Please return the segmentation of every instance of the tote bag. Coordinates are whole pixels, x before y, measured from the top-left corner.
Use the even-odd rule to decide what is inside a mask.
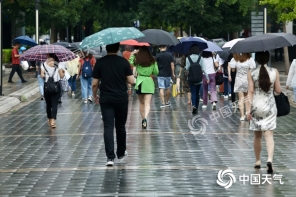
[[[277,115],[278,117],[288,115],[290,112],[290,104],[288,98],[285,94],[281,93],[280,94],[276,96],[275,94],[274,98],[275,96],[275,100],[277,108]]]

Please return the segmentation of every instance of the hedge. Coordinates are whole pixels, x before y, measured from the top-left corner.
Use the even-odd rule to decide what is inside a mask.
[[[5,63],[11,63],[11,57],[12,49],[3,49],[2,52],[2,62]]]

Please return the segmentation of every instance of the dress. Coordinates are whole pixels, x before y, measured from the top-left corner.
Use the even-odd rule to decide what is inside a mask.
[[[274,96],[274,85],[276,78],[276,69],[268,67],[267,65],[264,65],[266,68],[269,74],[270,79],[272,84],[270,89],[266,94],[259,86],[259,76],[260,66],[252,71],[251,74],[252,78],[254,82],[254,93],[251,111],[253,118],[250,122],[250,130],[259,131],[274,130],[276,127],[276,125],[277,109]]]
[[[237,62],[233,59],[231,60],[230,65],[231,68],[236,68],[237,72],[236,75],[234,88],[234,92],[247,92],[248,90],[248,83],[247,74],[249,69],[253,69],[256,68],[256,64],[253,58],[251,58],[244,62]]]

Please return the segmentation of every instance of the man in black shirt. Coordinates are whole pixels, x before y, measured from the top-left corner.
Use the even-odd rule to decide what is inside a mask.
[[[175,77],[174,72],[174,60],[172,55],[166,51],[166,46],[159,46],[160,51],[161,52],[156,55],[157,64],[158,64],[159,73],[157,78],[158,82],[158,86],[160,90],[160,95],[162,103],[160,107],[163,108],[167,106],[168,107],[170,107],[171,103],[169,101],[171,94],[170,85],[171,77]],[[165,94],[164,92],[165,90]]]
[[[95,99],[96,105],[100,103],[103,121],[104,123],[104,136],[105,148],[107,159],[106,166],[113,166],[115,157],[114,148],[114,122],[116,127],[117,149],[116,154],[118,159],[122,159],[127,156],[126,145],[126,131],[125,126],[127,118],[128,108],[128,96],[126,83],[134,84],[134,78],[130,66],[129,62],[124,58],[117,55],[117,53],[119,50],[119,43],[114,43],[116,44],[106,45],[107,55],[101,58],[97,61],[92,74],[93,80],[92,84],[93,98]],[[100,89],[100,97],[96,95],[99,87]]]

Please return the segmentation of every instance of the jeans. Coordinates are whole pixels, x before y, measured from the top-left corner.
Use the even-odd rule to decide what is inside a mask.
[[[41,77],[39,73],[37,77],[38,79],[39,91],[41,95],[44,95],[44,78]]]
[[[293,87],[294,96],[294,100],[296,103],[296,86]]]
[[[231,94],[231,86],[229,81],[228,78],[224,78],[224,96],[229,96],[227,95]]]
[[[77,74],[75,74],[75,75],[70,77],[68,81],[70,88],[71,86],[71,91],[74,92],[76,91],[76,78]]]
[[[230,82],[231,86],[231,99],[233,103],[235,102],[235,98],[234,85],[235,84],[236,72],[232,72],[231,70],[231,77],[232,81]]]
[[[117,152],[116,150],[117,157],[120,157],[124,155],[126,148],[126,130],[125,126],[127,118],[128,110],[128,102],[124,103],[100,103],[101,109],[104,125],[104,134],[105,150],[107,158],[112,159],[116,158],[115,157],[114,148],[114,122],[115,124],[116,132]]]
[[[88,78],[83,78],[85,77],[80,76],[81,85],[82,99],[86,99],[91,96],[92,96],[92,77]]]
[[[203,97],[203,86],[201,84],[199,94],[202,99]]]
[[[9,80],[7,81],[12,81],[13,76],[15,73],[16,71],[17,73],[20,78],[22,82],[25,81],[25,80],[22,75],[21,66],[18,64],[13,64],[12,69],[9,76]]]
[[[59,86],[59,92],[55,94],[46,93],[45,91],[44,97],[46,102],[46,106],[47,118],[50,119],[56,119],[57,115],[57,111],[58,103],[61,93],[61,89],[59,85],[58,88]]]
[[[199,96],[201,84],[196,85],[192,84],[189,84],[190,87],[191,97],[192,106],[196,108],[198,108],[199,104],[200,94]]]
[[[203,99],[203,104],[206,105],[207,105],[208,101],[208,89],[209,89],[211,96],[211,102],[217,102],[217,98],[216,83],[215,79],[216,73],[212,74],[209,74],[209,78],[210,82],[211,83],[207,84],[207,80],[204,74],[203,77],[203,92],[204,90]]]

